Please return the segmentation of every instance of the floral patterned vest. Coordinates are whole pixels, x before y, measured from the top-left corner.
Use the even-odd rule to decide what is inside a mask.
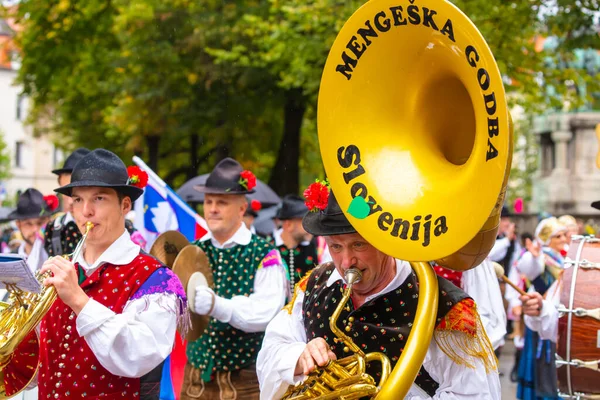
[[[407,279],[395,290],[368,301],[359,308],[355,309],[350,298],[337,323],[339,329],[343,331],[346,326],[350,326],[350,332],[345,332],[365,353],[374,352],[382,352],[389,357],[393,368],[398,360],[406,343],[412,327],[418,299],[418,281],[412,272]],[[342,296],[344,285],[341,279],[327,287],[327,281],[335,269],[333,263],[326,263],[315,269],[308,279],[303,306],[303,318],[308,341],[318,337],[324,338],[339,359],[351,354],[343,351],[343,344],[334,343],[334,336],[329,327],[329,320]],[[440,324],[448,312],[459,302],[468,298],[467,294],[443,278],[438,277],[439,289],[439,301],[436,325]],[[432,397],[439,386],[431,377],[423,367],[414,382]],[[379,365],[372,365],[366,370],[370,375],[380,377]],[[353,322],[349,323],[350,316],[354,318]]]

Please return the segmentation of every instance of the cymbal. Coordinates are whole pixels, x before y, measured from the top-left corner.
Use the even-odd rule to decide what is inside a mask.
[[[199,315],[194,312],[194,302],[197,286],[202,285],[212,288],[214,284],[212,271],[207,256],[198,246],[189,244],[180,251],[173,264],[173,272],[177,275],[186,291],[188,302],[190,309],[191,326],[190,330],[186,333],[185,337],[188,342],[195,341],[203,334],[209,323],[209,317],[205,315]]]
[[[163,233],[157,237],[152,246],[149,253],[170,269],[172,269],[175,260],[179,252],[185,247],[190,244],[186,237],[178,231],[171,230]]]

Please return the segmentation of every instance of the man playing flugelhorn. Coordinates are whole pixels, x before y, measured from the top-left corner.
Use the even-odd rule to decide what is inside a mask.
[[[301,380],[318,366],[323,367],[327,362],[351,355],[336,339],[329,326],[329,321],[341,298],[345,283],[342,277],[349,268],[357,268],[362,274],[362,279],[353,285],[351,300],[339,316],[337,325],[364,353],[381,352],[388,356],[393,368],[401,354],[412,327],[418,298],[418,282],[408,263],[391,257],[379,251],[359,235],[346,218],[331,192],[326,203],[322,199],[311,199],[307,192],[307,207],[312,210],[303,219],[304,228],[311,234],[325,236],[333,261],[320,266],[298,284],[292,302],[269,323],[257,363],[262,399],[280,399],[289,386]],[[490,343],[483,328],[473,300],[460,289],[442,278],[438,278],[440,299],[437,314],[437,326],[422,367],[406,398],[411,399],[438,398],[453,399],[500,399],[500,386],[496,360]],[[375,378],[379,372],[371,367],[366,370]]]
[[[179,279],[169,270],[134,244],[124,226],[125,215],[130,211],[133,202],[143,193],[144,179],[143,172],[136,169],[129,171],[116,155],[104,149],[97,149],[82,158],[74,168],[70,183],[55,190],[73,199],[73,217],[82,233],[88,231],[84,248],[73,260],[55,256],[44,263],[41,273],[50,272],[43,284],[55,286],[58,298],[40,323],[40,368],[38,374],[39,398],[48,399],[82,398],[125,399],[157,398],[162,368],[158,368],[171,351],[175,335],[177,322],[185,318],[186,298]],[[89,232],[86,226],[92,222],[93,227]]]

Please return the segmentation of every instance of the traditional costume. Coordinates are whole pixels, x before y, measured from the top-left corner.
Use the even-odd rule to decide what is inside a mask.
[[[497,349],[505,343],[504,338],[506,334],[506,313],[498,279],[493,266],[492,262],[486,259],[479,266],[463,272],[450,270],[439,266],[433,267],[438,275],[448,280],[466,293],[475,301],[482,323],[494,349]]]
[[[525,333],[525,342],[519,364],[517,396],[520,400],[549,399],[558,399],[557,392],[557,381],[555,361],[556,343],[550,340],[545,340],[536,332],[528,326]],[[527,251],[517,263],[517,270],[524,275],[530,284],[530,291],[535,291],[545,296],[549,289],[559,277],[563,267],[564,259],[560,252],[548,246],[552,237],[567,230],[565,226],[559,223],[556,218],[552,217],[541,220],[536,229],[535,236],[543,245],[538,257]]]
[[[500,388],[496,361],[491,344],[485,333],[473,300],[464,292],[443,278],[438,278],[440,299],[437,313],[437,327],[420,372],[407,395],[408,399],[441,398],[454,398],[500,399]],[[289,386],[305,378],[293,375],[299,358],[310,340],[320,337],[326,341],[338,359],[347,355],[342,346],[334,341],[335,336],[329,328],[329,320],[341,298],[344,281],[332,262],[318,266],[312,273],[297,284],[293,300],[276,317],[268,326],[257,364],[262,399],[280,399]],[[380,292],[369,296],[361,307],[356,308],[350,303],[342,312],[337,325],[365,352],[377,351],[386,354],[394,367],[398,360],[411,330],[418,301],[418,283],[415,275],[406,261],[396,260],[396,274],[392,281]],[[356,232],[345,217],[334,197],[331,193],[324,211],[308,213],[304,220],[304,227],[310,233],[323,236],[348,234]],[[380,371],[369,367],[367,371],[376,377]]]
[[[74,250],[77,244],[81,240],[82,236],[76,224],[70,211],[58,216],[46,226],[44,238],[44,247],[47,253],[51,256],[67,254],[71,254]],[[58,176],[65,174],[72,174],[73,169],[77,163],[85,156],[90,153],[90,150],[83,148],[78,148],[72,153],[67,158],[61,168],[53,170],[52,173]]]
[[[40,324],[40,365],[38,375],[39,396],[43,399],[90,398],[115,399],[157,399],[163,361],[170,353],[173,345],[177,323],[185,325],[188,315],[185,295],[179,279],[169,270],[131,241],[129,234],[123,227],[123,234],[108,247],[92,265],[87,264],[82,254],[73,261],[77,269],[80,285],[90,299],[77,316],[59,297],[55,302]],[[143,189],[133,186],[123,163],[114,153],[99,148],[82,158],[73,171],[71,183],[55,190],[70,197],[73,187],[105,187],[114,189],[134,201],[143,193]]]
[[[245,224],[241,223],[234,235],[223,243],[218,242],[210,232],[194,243],[202,249],[208,258],[213,274],[214,283],[213,302],[209,324],[203,335],[196,341],[188,343],[187,353],[188,359],[184,374],[184,380],[181,396],[181,400],[200,399],[258,399],[258,382],[255,370],[255,361],[262,342],[266,326],[283,306],[289,289],[285,271],[279,252],[263,238],[252,234]],[[195,187],[201,192],[215,194],[242,195],[252,193],[252,179],[235,160],[228,158],[221,161],[210,174],[204,186]]]
[[[17,208],[7,216],[7,220],[24,220],[50,217],[52,211],[43,195],[38,190],[31,188],[22,193],[19,197]],[[41,267],[48,257],[43,245],[43,241],[40,235],[36,235],[35,241],[32,245],[29,253],[26,252],[26,244],[24,240],[15,252],[28,260],[27,264],[34,275]]]

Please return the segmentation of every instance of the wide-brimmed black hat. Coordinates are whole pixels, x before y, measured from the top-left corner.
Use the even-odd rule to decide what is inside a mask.
[[[241,184],[240,180],[243,169],[241,165],[235,160],[231,158],[225,158],[218,163],[208,177],[205,184],[194,186],[196,190],[203,193],[216,194],[249,194],[254,193],[254,189],[248,189]]]
[[[76,187],[102,187],[111,188],[129,197],[134,201],[143,193],[143,189],[139,188],[128,183],[129,178],[126,166],[123,162],[116,154],[104,149],[96,149],[85,156],[78,162],[72,172],[70,183],[54,190],[57,192],[71,197],[72,189]]]
[[[281,206],[274,217],[282,220],[286,220],[300,218],[304,217],[308,211],[305,202],[303,198],[297,195],[286,195],[282,200]]]
[[[19,197],[16,209],[11,212],[6,218],[6,220],[21,220],[45,217],[51,216],[51,212],[41,192],[33,188],[31,188],[24,191]]]
[[[85,156],[90,153],[90,150],[86,148],[78,148],[72,153],[67,157],[62,168],[56,169],[51,172],[54,174],[59,175],[65,173],[72,173],[73,170],[78,161],[79,161]]]
[[[340,207],[332,191],[330,191],[327,206],[323,211],[315,212],[308,212],[303,219],[303,228],[309,233],[316,236],[325,236],[347,234],[356,233],[356,231],[345,216]]]

